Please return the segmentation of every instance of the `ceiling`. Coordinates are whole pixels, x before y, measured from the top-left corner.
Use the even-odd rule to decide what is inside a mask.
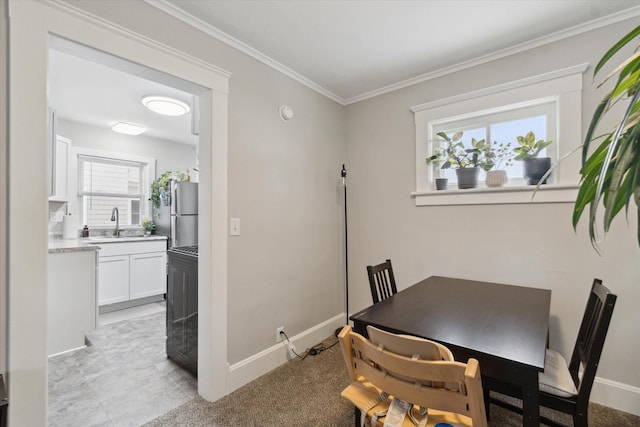
[[[523,48],[549,39],[551,35],[570,35],[574,27],[624,11],[623,17],[640,16],[639,0],[499,0],[317,0],[301,1],[279,0],[275,1],[231,0],[213,1],[191,0],[145,0],[151,4],[271,64],[278,66],[322,89],[330,96],[342,103],[349,103],[402,83],[464,63],[475,62],[487,56],[493,58],[498,52],[511,53],[517,45]]]
[[[184,21],[292,77],[302,83],[344,105],[458,69],[467,67],[630,17],[640,16],[639,0],[559,0],[549,1],[517,0],[415,0],[411,1],[323,0],[292,1],[214,0],[144,0],[149,4]],[[49,74],[50,102],[61,118],[108,128],[120,120],[147,126],[145,135],[188,144],[197,144],[197,136],[191,135],[191,114],[180,117],[166,117],[146,110],[139,101],[143,95],[154,94],[172,95],[184,101],[191,101],[191,94],[161,80],[147,78],[143,73],[134,73],[68,49],[51,49]]]

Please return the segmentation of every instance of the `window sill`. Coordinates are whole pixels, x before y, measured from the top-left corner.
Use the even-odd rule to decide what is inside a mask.
[[[410,194],[415,198],[416,206],[470,205],[513,204],[562,203],[573,203],[577,197],[578,185],[553,185],[532,186],[511,186],[490,188],[486,187],[462,190],[455,189],[438,191],[417,191]]]

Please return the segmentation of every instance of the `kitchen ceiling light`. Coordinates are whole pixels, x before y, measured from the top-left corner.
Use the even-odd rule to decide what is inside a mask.
[[[171,116],[180,116],[190,112],[190,106],[185,102],[172,98],[161,96],[144,96],[142,100],[143,105],[150,110],[160,114]]]
[[[122,122],[118,122],[117,124],[112,127],[112,130],[116,132],[125,134],[130,135],[138,135],[146,131],[146,127],[134,124]]]

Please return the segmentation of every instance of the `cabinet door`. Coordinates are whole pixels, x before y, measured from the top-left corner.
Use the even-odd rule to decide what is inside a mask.
[[[99,256],[99,305],[105,305],[129,300],[129,255],[120,255],[116,256]]]
[[[130,255],[130,291],[129,295],[130,299],[142,298],[166,293],[166,252],[155,252],[153,253],[134,254]]]
[[[68,157],[70,140],[56,135],[55,145],[54,143],[52,178],[52,193],[48,200],[64,202],[67,201],[68,169]]]

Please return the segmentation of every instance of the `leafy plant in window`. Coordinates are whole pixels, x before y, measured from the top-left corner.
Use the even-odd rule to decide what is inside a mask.
[[[466,148],[462,140],[463,132],[459,131],[454,134],[450,137],[444,131],[436,134],[445,142],[445,146],[441,148],[433,155],[427,159],[428,163],[438,162],[442,169],[446,169],[451,168],[455,169],[479,167],[485,170],[489,170],[493,166],[493,161],[486,155],[491,152],[491,144],[486,142],[485,139],[479,140],[471,138],[471,148]]]
[[[541,151],[553,143],[553,141],[540,139],[536,140],[535,134],[530,130],[525,136],[517,136],[517,141],[519,146],[513,149],[516,154],[515,160],[523,161],[524,169],[524,175],[527,180],[529,185],[545,184],[547,180],[547,173],[551,167],[551,159],[548,157],[538,157]]]
[[[540,152],[545,148],[553,143],[553,141],[547,140],[536,140],[535,135],[531,130],[524,136],[517,136],[517,139],[519,146],[512,150],[517,153],[515,160],[521,161],[530,158],[537,158]]]
[[[574,230],[585,208],[589,205],[589,234],[593,246],[597,251],[596,213],[601,200],[604,206],[604,233],[608,231],[613,219],[624,207],[627,213],[632,200],[636,203],[636,214],[640,220],[640,56],[640,52],[636,49],[627,59],[623,61],[607,76],[599,86],[617,75],[617,80],[613,88],[609,90],[596,109],[589,125],[582,150],[582,162],[580,186],[574,207],[573,218]],[[611,110],[612,106],[628,99],[628,103],[617,126],[611,131],[595,138],[594,133],[599,123]],[[640,35],[640,25],[622,38],[607,51],[594,69],[594,77],[613,56]],[[601,139],[600,143],[590,154],[591,142]],[[637,238],[640,245],[640,221],[637,227]]]
[[[145,231],[151,232],[156,229],[156,225],[154,221],[150,220],[146,217],[143,217],[142,220],[142,225]]]
[[[160,208],[160,197],[161,193],[165,190],[170,181],[174,180],[177,181],[185,181],[189,178],[188,172],[176,171],[166,171],[151,184],[151,200],[154,208]]]
[[[476,187],[480,169],[490,170],[493,165],[493,160],[491,157],[491,144],[486,142],[485,139],[479,140],[471,139],[471,147],[467,148],[462,140],[463,132],[459,131],[450,136],[443,131],[436,134],[445,143],[444,147],[438,148],[434,154],[426,159],[427,163],[443,169],[455,169],[458,177],[458,188],[463,189]]]

